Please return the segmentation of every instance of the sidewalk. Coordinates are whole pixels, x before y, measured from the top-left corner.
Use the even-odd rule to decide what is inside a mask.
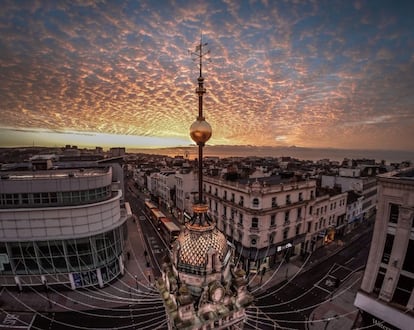
[[[309,319],[310,322],[306,324],[308,330],[351,330],[358,315],[358,310],[354,305],[354,300],[361,283],[364,271],[362,270],[353,274],[342,283],[333,292],[331,298],[320,305],[311,312]],[[277,270],[273,269],[265,273],[262,278],[258,275],[250,279],[249,285],[254,295],[263,292],[267,289],[276,285],[296,275],[301,274],[310,270],[328,258],[338,253],[347,246],[357,240],[364,234],[373,228],[368,225],[363,225],[363,227],[359,228],[358,233],[353,232],[344,236],[342,240],[335,241],[313,252],[308,262],[308,265],[302,269],[303,261],[300,259],[293,260],[287,264],[282,264]]]
[[[125,273],[103,287],[105,288],[87,288],[75,290],[68,289],[64,291],[50,287],[46,293],[43,288],[31,289],[26,288],[21,294],[16,289],[3,288],[0,293],[0,310],[10,312],[57,312],[77,310],[87,310],[101,308],[114,308],[124,306],[135,303],[141,299],[147,297],[154,289],[149,280],[154,281],[154,277],[151,269],[147,268],[147,264],[144,256],[144,252],[147,248],[143,236],[139,222],[136,215],[127,220],[128,232],[128,238],[125,248]]]
[[[362,282],[363,271],[355,273],[343,283],[340,286],[333,294],[332,298],[313,310],[309,318],[308,329],[311,330],[317,330],[321,329],[326,330],[335,330],[339,329],[347,330],[351,330],[358,313],[358,309],[353,304],[357,292],[360,286],[361,280]]]
[[[303,261],[300,256],[292,260],[288,263],[284,263],[278,268],[270,269],[262,276],[258,274],[251,275],[249,279],[249,285],[253,292],[262,292],[269,288],[274,286],[294,276],[305,272],[315,267],[328,258],[338,253],[347,246],[360,238],[363,234],[373,229],[367,225],[363,225],[359,228],[358,233],[352,232],[343,236],[340,240],[336,240],[314,251],[311,255],[306,265],[303,267]]]

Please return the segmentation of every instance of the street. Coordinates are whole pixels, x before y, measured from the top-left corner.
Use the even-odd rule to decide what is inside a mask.
[[[284,328],[297,329],[308,329],[307,325],[313,320],[309,320],[309,316],[314,309],[326,301],[334,298],[347,290],[347,288],[340,285],[356,272],[362,270],[365,266],[368,255],[372,232],[370,231],[361,236],[359,240],[348,246],[335,255],[331,256],[310,270],[265,291],[256,296],[256,303],[254,308],[250,308],[248,322],[250,326],[259,322],[259,329],[274,329],[276,326]]]
[[[24,313],[2,313],[4,321],[9,323],[9,328],[44,329],[167,329],[165,309],[157,291],[151,283],[159,276],[162,261],[168,250],[154,225],[143,213],[144,194],[139,192],[133,187],[131,182],[127,182],[126,196],[135,217],[128,221],[128,250],[131,260],[127,260],[127,274],[115,282],[118,286],[110,284],[111,293],[107,290],[76,290],[79,299],[72,302],[71,308],[65,307],[59,312],[38,312],[38,310],[28,308]],[[246,329],[274,329],[279,327],[289,329],[308,329],[315,320],[309,319],[313,310],[328,300],[334,298],[347,290],[346,280],[353,279],[353,275],[364,269],[368,254],[372,231],[368,231],[352,244],[346,246],[339,252],[319,262],[311,255],[307,262],[313,261],[315,266],[309,270],[290,277],[277,285],[266,289],[260,288],[254,291],[256,299],[254,305],[247,309]],[[40,299],[50,299],[49,304],[55,305],[60,302],[68,304],[66,294],[51,290],[50,296],[39,290],[37,294]],[[77,310],[77,306],[91,307]],[[12,295],[13,299],[19,299],[18,295]]]

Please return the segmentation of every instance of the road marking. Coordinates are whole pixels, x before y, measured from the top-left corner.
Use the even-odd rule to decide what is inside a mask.
[[[350,259],[346,262],[345,261],[345,265],[349,263],[356,258],[354,257],[353,257]]]

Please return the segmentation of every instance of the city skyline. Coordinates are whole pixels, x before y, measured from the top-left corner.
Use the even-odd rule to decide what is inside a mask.
[[[414,86],[414,23],[410,16],[414,6],[411,1],[318,1],[290,2],[254,1],[217,1],[198,3],[175,1],[140,1],[104,2],[86,1],[22,2],[4,1],[0,21],[0,106],[2,113],[0,124],[0,146],[46,145],[51,146],[70,144],[81,146],[123,146],[130,148],[190,146],[189,127],[194,120],[197,107],[196,87],[199,68],[188,53],[199,43],[201,33],[211,52],[210,59],[203,68],[207,93],[205,97],[205,117],[214,130],[209,145],[299,146],[313,148],[380,149],[413,151],[414,97],[411,92]]]

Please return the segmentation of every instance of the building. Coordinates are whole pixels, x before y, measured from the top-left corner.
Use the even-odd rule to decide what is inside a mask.
[[[362,209],[363,201],[363,196],[357,193],[352,190],[350,190],[349,192],[348,190],[347,203],[347,209],[346,214],[347,226],[346,230],[347,232],[351,232],[353,230],[361,223],[363,215]]]
[[[344,233],[346,225],[346,208],[347,192],[341,192],[335,189],[317,189],[317,197],[313,200],[309,201],[308,209],[310,214],[306,216],[305,220],[306,226],[306,239],[303,251],[311,252],[320,247],[333,241],[336,235],[341,235]]]
[[[245,308],[253,302],[253,297],[248,291],[245,271],[237,266],[234,257],[234,246],[227,241],[226,237],[215,225],[208,213],[209,208],[203,197],[203,147],[212,135],[212,128],[205,120],[202,109],[203,95],[206,91],[203,83],[201,59],[203,55],[202,48],[204,43],[200,42],[196,49],[196,53],[200,60],[200,74],[196,91],[199,97],[199,110],[197,120],[190,126],[190,137],[198,144],[198,186],[197,203],[192,204],[192,215],[186,214],[187,221],[178,238],[174,241],[172,251],[163,264],[162,275],[156,282],[157,287],[162,297],[167,314],[168,324],[168,329],[194,330],[223,329],[242,329],[245,318]]]
[[[103,286],[124,272],[123,254],[126,237],[126,221],[129,214],[123,202],[122,181],[122,170],[119,164],[101,163],[94,162],[94,166],[86,165],[76,168],[64,163],[61,170],[58,166],[49,167],[50,158],[45,159],[44,166],[40,166],[40,158],[36,157],[36,168],[45,168],[41,170],[19,171],[2,171],[0,182],[0,282],[2,286],[17,286],[20,290],[25,286],[48,285],[65,285],[73,289],[91,286]]]
[[[214,219],[218,226],[235,245],[243,263],[245,271],[252,272],[264,268],[269,269],[284,258],[304,252],[306,235],[306,217],[309,213],[308,203],[316,198],[316,180],[297,180],[293,178],[284,178],[280,176],[271,176],[262,178],[257,178],[252,182],[245,180],[230,181],[212,177],[205,177],[204,188],[206,199]]]
[[[339,168],[339,175],[322,175],[321,180],[321,187],[325,187],[334,188],[339,187],[342,192],[353,191],[363,196],[362,209],[362,221],[366,220],[375,215],[376,210],[377,190],[377,184],[376,175],[380,173],[380,168],[378,167],[366,166],[362,168]]]
[[[362,326],[376,326],[382,329],[412,329],[414,322],[414,219],[414,167],[399,171],[391,172],[378,176],[378,211],[376,216],[373,236],[367,264],[361,286],[355,300],[355,306],[360,309],[362,317]]]
[[[180,170],[175,173],[176,185],[176,208],[175,212],[176,217],[180,222],[184,222],[183,215],[185,211],[188,212],[191,210],[194,202],[197,191],[198,182],[197,173],[193,171],[190,167],[184,167]]]

